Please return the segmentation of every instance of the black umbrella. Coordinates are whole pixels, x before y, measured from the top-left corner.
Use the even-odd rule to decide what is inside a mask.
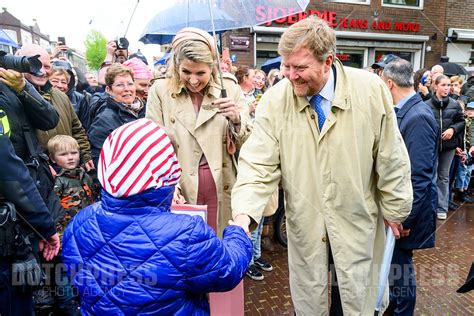
[[[444,74],[449,76],[460,75],[468,75],[468,73],[464,67],[456,63],[450,62],[442,62],[438,64],[438,65],[442,66],[444,70]]]

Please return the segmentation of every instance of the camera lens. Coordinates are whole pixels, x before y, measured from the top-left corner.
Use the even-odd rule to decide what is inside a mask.
[[[8,54],[1,52],[0,55],[0,66],[1,66],[7,69],[11,69],[19,72],[26,73],[30,73],[34,75],[41,75],[41,71],[42,65],[41,61],[39,59],[39,55],[33,56],[16,56]]]

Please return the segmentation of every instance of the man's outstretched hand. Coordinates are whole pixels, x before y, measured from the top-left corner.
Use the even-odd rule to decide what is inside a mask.
[[[245,214],[238,214],[234,219],[233,221],[229,221],[229,225],[236,225],[242,227],[247,235],[248,236],[250,236],[249,227],[251,221],[249,216]]]

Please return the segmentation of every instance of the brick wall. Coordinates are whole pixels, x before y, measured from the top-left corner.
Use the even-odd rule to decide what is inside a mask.
[[[406,35],[423,35],[431,37],[426,45],[431,47],[431,51],[425,54],[425,66],[430,66],[439,62],[440,58],[446,51],[444,39],[447,28],[446,21],[447,2],[474,2],[471,0],[424,0],[424,6],[423,10],[387,7],[383,7],[380,0],[371,0],[371,4],[367,5],[340,3],[323,3],[322,0],[312,0],[308,6],[307,11],[311,10],[326,11],[336,11],[338,24],[334,29],[338,30],[364,32],[383,33]],[[237,64],[241,64],[254,65],[253,52],[253,42],[251,42],[251,50],[248,52],[239,52],[231,51],[231,54],[236,54],[238,58]],[[357,28],[344,28],[338,23],[344,18],[368,21],[368,28],[363,29]],[[397,22],[419,23],[419,32],[395,31],[393,25]],[[250,34],[248,29],[225,33],[223,44],[229,46],[228,39],[229,35],[240,36],[248,36],[252,39],[252,34]],[[388,22],[392,25],[389,31],[376,30],[371,27],[374,20]],[[470,10],[462,13],[467,16],[474,11]],[[271,26],[287,27],[289,25],[277,25],[275,24]],[[472,17],[470,23],[474,23]]]
[[[249,29],[240,29],[231,32],[227,32],[226,34],[222,36],[222,43],[224,47],[230,47],[230,36],[242,36],[249,37],[250,41],[250,46],[248,51],[238,51],[234,50],[230,51],[230,55],[236,55],[237,59],[237,63],[233,63],[237,66],[242,65],[247,65],[253,67],[255,63],[254,62],[254,49],[253,34],[251,34]]]

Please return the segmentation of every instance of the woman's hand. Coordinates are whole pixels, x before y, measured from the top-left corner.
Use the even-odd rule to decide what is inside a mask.
[[[252,115],[254,114],[257,106],[257,101],[255,100],[249,103],[249,114]]]
[[[420,83],[418,86],[418,91],[422,93],[424,97],[425,96],[429,93],[429,90],[427,86],[423,85]]]
[[[449,140],[453,137],[454,133],[454,129],[452,128],[448,128],[447,130],[443,132],[441,136],[442,136],[442,140]]]
[[[240,124],[240,114],[238,109],[234,101],[230,98],[221,98],[214,101],[212,105],[216,106],[221,114],[235,124]]]

